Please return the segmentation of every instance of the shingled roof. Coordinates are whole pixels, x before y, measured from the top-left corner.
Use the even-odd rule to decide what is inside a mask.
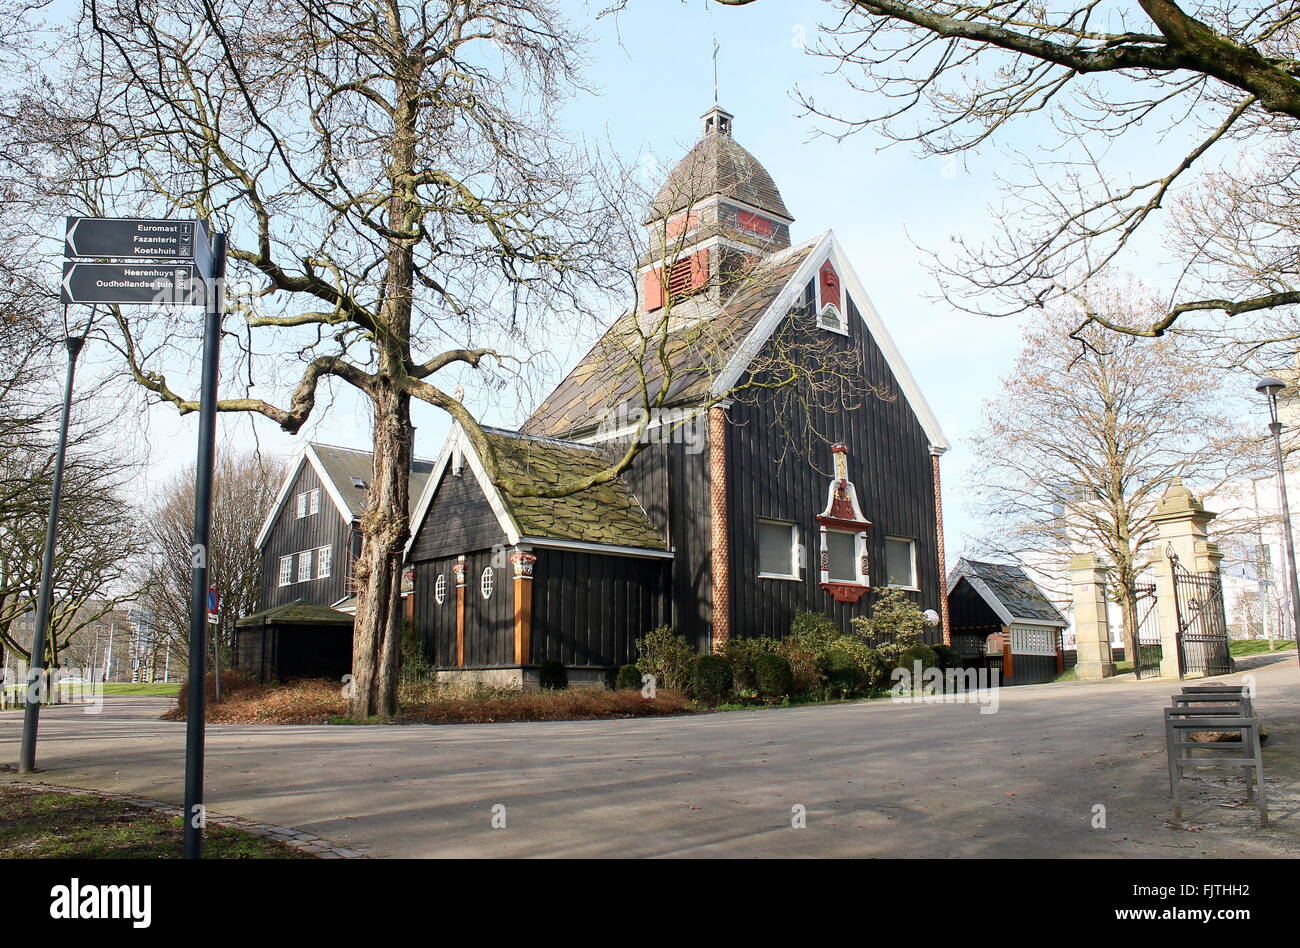
[[[352,625],[354,617],[326,606],[299,600],[294,602],[270,608],[239,619],[235,625],[243,627],[261,625]]]
[[[947,591],[949,595],[964,578],[1007,625],[1017,620],[1067,625],[1067,621],[1023,569],[1016,565],[975,561],[962,558],[950,573],[947,582]]]
[[[312,446],[326,473],[347,504],[354,518],[359,518],[364,512],[368,491],[355,486],[354,477],[368,486],[373,474],[372,452],[313,442]],[[416,459],[411,464],[410,495],[417,497],[422,492],[434,465],[432,461]]]
[[[817,241],[811,241],[766,257],[720,307],[706,303],[713,311],[699,314],[672,330],[666,341],[664,359],[658,355],[657,337],[648,335],[637,313],[628,313],[619,318],[568,375],[557,386],[522,426],[524,433],[553,436],[568,435],[598,426],[606,418],[618,416],[621,408],[639,417],[641,375],[652,393],[657,392],[667,373],[669,377],[666,407],[689,403],[705,395],[721,368],[725,366],[793,276]]]
[[[726,133],[716,132],[704,135],[671,172],[652,205],[651,218],[663,217],[693,205],[701,199],[716,194],[738,200],[788,221],[793,220],[771,176],[758,160]]]
[[[555,498],[535,497],[517,497],[501,492],[500,497],[523,537],[554,539],[658,550],[666,549],[665,540],[627,484],[619,478],[573,495]],[[603,450],[592,446],[546,438],[531,437],[518,432],[495,429],[484,429],[503,471],[518,482],[543,488],[552,487],[566,479],[596,473],[608,467],[612,461]]]

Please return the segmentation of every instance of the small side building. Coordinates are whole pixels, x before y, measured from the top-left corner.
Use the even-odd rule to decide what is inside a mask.
[[[1039,587],[1020,566],[963,559],[958,562],[947,579],[947,594],[953,647],[970,662],[985,661],[996,668],[1000,657],[1002,679],[1004,684],[1031,684],[1051,681],[1063,671],[1062,632],[1068,623]]]
[[[240,619],[236,622],[235,668],[263,683],[304,678],[325,678],[340,679],[351,671],[352,657],[353,617],[329,607],[301,601],[273,607]]]

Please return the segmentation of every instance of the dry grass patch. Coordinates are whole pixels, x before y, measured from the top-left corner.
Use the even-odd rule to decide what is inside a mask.
[[[690,712],[690,701],[681,693],[660,689],[655,699],[644,699],[638,691],[593,689],[533,692],[478,685],[424,685],[403,687],[396,723],[436,724],[582,720],[674,715]],[[268,685],[222,673],[223,701],[214,704],[211,675],[205,712],[207,723],[256,724],[298,724],[353,723],[346,718],[346,700],[337,681],[307,680]],[[182,687],[177,707],[163,714],[165,720],[184,721],[187,707],[186,690]]]
[[[341,717],[347,711],[341,683],[324,680],[306,680],[277,684],[265,684],[230,673],[222,673],[222,701],[215,703],[212,676],[208,676],[207,699],[205,703],[205,720],[210,723],[257,724],[322,724]],[[176,707],[162,715],[164,720],[183,721],[186,717],[188,705],[188,689],[182,686]]]
[[[486,723],[516,721],[552,721],[675,715],[689,711],[688,699],[679,693],[660,689],[654,699],[643,698],[639,691],[576,688],[559,691],[528,692],[505,689],[452,689],[419,702],[402,703],[401,720],[419,723]]]

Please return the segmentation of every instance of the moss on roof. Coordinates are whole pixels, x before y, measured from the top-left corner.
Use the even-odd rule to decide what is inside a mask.
[[[511,496],[503,491],[501,496],[523,536],[662,550],[667,549],[664,540],[627,484],[619,478],[570,496],[556,498]],[[541,488],[552,487],[566,479],[592,474],[608,467],[612,460],[602,451],[590,446],[495,429],[485,429],[504,473],[520,483]]]
[[[267,609],[242,618],[237,621],[236,626],[268,625],[272,624],[287,625],[317,625],[321,624],[340,625],[351,625],[354,617],[338,611],[327,606],[299,601]]]

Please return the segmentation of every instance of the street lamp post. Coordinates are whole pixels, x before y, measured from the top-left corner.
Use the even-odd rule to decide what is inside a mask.
[[[1282,531],[1284,537],[1291,605],[1293,636],[1300,637],[1300,580],[1297,576],[1295,552],[1281,443],[1282,424],[1279,419],[1278,398],[1286,385],[1275,377],[1267,377],[1260,380],[1255,389],[1267,399],[1270,412],[1269,430],[1274,439],[1276,469],[1282,510]]]

